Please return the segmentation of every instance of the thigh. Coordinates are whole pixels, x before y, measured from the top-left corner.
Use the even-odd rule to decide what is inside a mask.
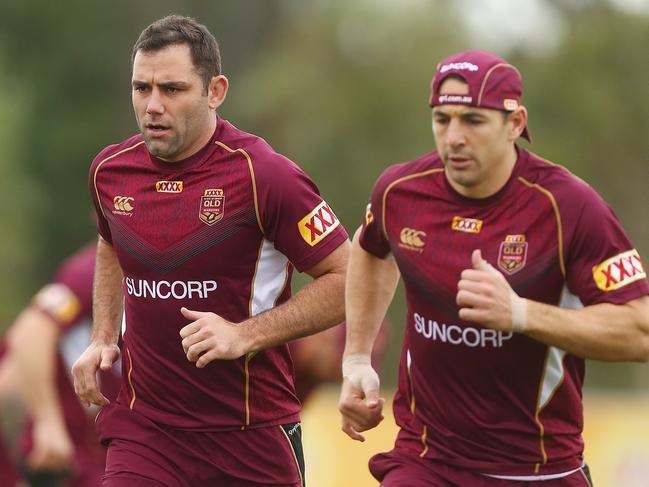
[[[211,442],[220,446],[222,453],[218,467],[227,478],[220,481],[219,485],[246,486],[282,486],[299,487],[304,485],[304,461],[301,438],[301,426],[299,422],[290,424],[223,433],[215,433],[211,435]],[[207,479],[213,483],[216,479]]]
[[[369,460],[369,468],[371,473],[380,483],[381,487],[399,487],[403,486],[416,487],[447,487],[455,485],[443,473],[430,468],[427,461],[419,458],[413,454],[395,449],[389,452],[375,455]]]
[[[154,485],[174,487],[191,487],[191,481],[187,478],[188,472],[194,472],[192,461],[177,444],[172,435],[144,417],[119,404],[112,404],[103,409],[97,419],[97,428],[101,442],[107,446],[106,465],[102,486],[107,486]]]

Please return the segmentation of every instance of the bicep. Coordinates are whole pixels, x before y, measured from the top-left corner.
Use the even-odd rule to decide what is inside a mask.
[[[334,250],[316,264],[305,270],[306,273],[315,279],[326,274],[336,274],[344,276],[347,266],[351,244],[346,240]]]

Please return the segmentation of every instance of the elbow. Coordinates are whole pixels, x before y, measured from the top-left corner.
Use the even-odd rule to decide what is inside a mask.
[[[632,360],[636,362],[642,362],[644,363],[649,362],[649,333],[645,333],[642,337],[638,342],[636,348],[636,356]]]
[[[633,340],[634,344],[633,343],[634,356],[630,359],[635,362],[649,362],[649,316],[648,319],[643,322],[639,328],[638,337],[636,340]]]
[[[633,311],[633,317],[632,319],[635,324],[636,338],[631,339],[634,355],[630,360],[637,362],[649,362],[649,296],[644,297],[633,301],[629,303],[630,307]]]

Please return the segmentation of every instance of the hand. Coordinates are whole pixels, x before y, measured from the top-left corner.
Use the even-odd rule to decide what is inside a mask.
[[[217,359],[226,360],[236,359],[246,354],[249,350],[248,341],[245,335],[245,326],[230,323],[215,313],[207,312],[193,311],[183,307],[181,312],[185,318],[194,321],[180,330],[183,349],[189,361],[195,362],[197,368],[203,368],[212,361]]]
[[[384,399],[379,397],[379,378],[372,366],[370,356],[362,354],[354,354],[346,356],[343,362],[343,381],[339,403],[339,409],[342,415],[342,430],[353,439],[359,441],[365,441],[365,437],[359,433],[374,428],[384,419],[382,412]]]
[[[525,330],[527,323],[527,301],[516,294],[501,273],[482,258],[480,250],[474,250],[472,254],[472,261],[473,269],[465,269],[461,274],[456,301],[460,307],[459,317],[464,320],[479,323],[495,330],[521,332]]]
[[[33,447],[29,455],[26,460],[29,468],[33,471],[72,471],[73,463],[74,446],[65,426],[61,420],[49,419],[48,420],[42,419],[34,422],[32,434],[33,440]]]
[[[98,370],[107,371],[111,369],[113,364],[118,358],[120,353],[119,348],[116,344],[108,344],[100,342],[92,342],[88,347],[74,364],[72,370],[75,391],[81,403],[88,407],[92,404],[99,406],[109,405],[110,401],[100,392],[97,382],[96,374]]]

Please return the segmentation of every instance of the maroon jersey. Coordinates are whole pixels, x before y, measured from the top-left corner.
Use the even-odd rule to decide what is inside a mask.
[[[201,370],[186,359],[178,332],[189,322],[180,314],[180,307],[214,312],[235,324],[284,302],[290,297],[290,284],[293,267],[301,271],[311,268],[349,238],[330,207],[323,201],[315,185],[293,162],[275,152],[262,138],[243,132],[219,118],[214,135],[206,146],[186,160],[167,163],[150,155],[140,134],[104,150],[94,160],[89,175],[90,189],[97,209],[99,233],[113,245],[124,273],[125,317],[123,360],[125,385],[118,400],[154,421],[171,427],[219,431],[279,424],[298,420],[299,403],[294,393],[291,358],[285,345],[232,360],[215,360]]]
[[[560,166],[549,163],[521,149],[511,178],[499,192],[485,199],[467,199],[453,190],[445,176],[443,163],[435,151],[409,163],[392,166],[377,181],[366,214],[360,242],[365,250],[381,258],[392,252],[405,283],[408,312],[399,376],[399,387],[394,402],[395,417],[401,429],[396,447],[408,449],[421,457],[486,474],[528,476],[565,472],[581,467],[583,459],[581,391],[584,373],[584,360],[520,334],[494,330],[459,319],[455,298],[461,271],[471,267],[472,249],[481,249],[483,257],[502,272],[514,290],[522,297],[554,305],[581,301],[585,306],[597,303],[623,303],[649,293],[644,267],[613,213],[592,188]]]

